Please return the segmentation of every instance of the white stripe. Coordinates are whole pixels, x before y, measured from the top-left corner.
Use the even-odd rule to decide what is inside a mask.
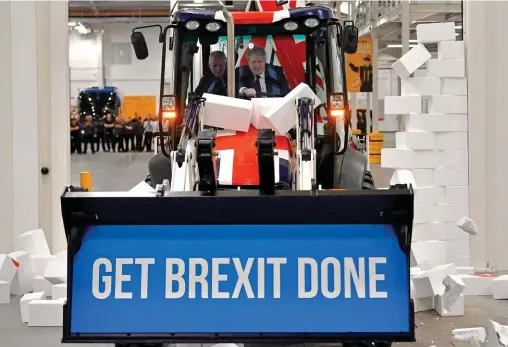
[[[215,16],[214,15],[215,20],[220,21],[226,22],[226,20],[224,16],[224,13],[221,11],[216,11]]]
[[[216,133],[216,137],[231,136],[237,135],[235,130],[218,130]]]
[[[280,10],[282,11],[278,11],[274,12],[272,21],[273,23],[278,22],[284,19],[290,18],[290,15],[289,10]]]
[[[234,158],[234,149],[228,150],[221,150],[217,151],[220,159],[220,166],[219,170],[218,181],[219,185],[232,185],[233,170]]]

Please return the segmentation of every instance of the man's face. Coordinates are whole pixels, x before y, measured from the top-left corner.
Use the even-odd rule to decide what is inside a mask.
[[[369,60],[364,60],[364,65],[367,66],[371,66],[371,61]]]
[[[219,57],[211,57],[209,61],[209,66],[210,70],[215,77],[221,77],[224,75],[226,66],[225,61],[223,58]]]
[[[265,57],[261,56],[252,55],[249,60],[249,66],[254,75],[258,76],[262,74],[264,72],[265,68],[266,61]]]
[[[106,118],[107,118],[108,122],[109,121],[111,120],[111,116],[109,113]]]

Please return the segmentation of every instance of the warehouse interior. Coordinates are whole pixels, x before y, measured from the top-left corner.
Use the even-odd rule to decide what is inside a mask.
[[[66,186],[89,187],[92,199],[118,197],[125,220],[159,218],[143,205],[133,212],[126,200],[135,196],[156,196],[158,187],[151,183],[149,161],[161,154],[160,138],[142,132],[144,123],[165,113],[163,99],[175,90],[181,65],[174,50],[168,49],[163,83],[161,79],[161,46],[157,24],[164,27],[177,17],[170,13],[216,12],[215,22],[222,7],[232,13],[276,11],[285,21],[296,8],[327,7],[344,26],[351,20],[359,31],[357,53],[347,54],[343,63],[350,132],[349,145],[362,154],[377,190],[388,192],[397,184],[412,184],[411,246],[404,259],[401,279],[410,291],[386,294],[411,299],[414,341],[396,341],[392,345],[423,347],[467,346],[508,347],[508,234],[504,217],[504,202],[507,191],[504,175],[508,166],[503,154],[507,144],[504,85],[508,72],[504,59],[508,51],[502,28],[508,3],[503,1],[411,0],[291,1],[252,0],[214,1],[209,0],[131,1],[70,0],[66,1],[0,1],[0,36],[10,50],[0,60],[0,101],[5,107],[0,116],[6,129],[0,137],[0,162],[8,164],[0,173],[1,218],[5,224],[0,230],[0,346],[114,346],[101,338],[87,340],[78,334],[63,342],[70,319],[66,314],[70,296],[86,298],[76,286],[92,280],[91,270],[76,276],[78,265],[90,259],[71,255],[64,207],[80,208],[89,202],[65,203]],[[108,113],[128,123],[139,116],[141,133],[131,141],[125,137],[126,150],[110,151],[106,135],[94,133],[91,153],[85,148],[74,154],[72,127],[89,117],[104,123]],[[104,322],[100,315],[119,304],[117,318],[140,310],[143,300],[135,297],[136,306],[116,303],[101,311],[99,303],[115,302],[111,296],[99,301],[96,293],[93,306],[75,324],[88,327],[84,320]],[[198,52],[192,59],[191,85],[197,86],[209,65]],[[149,56],[141,60],[133,44],[133,32],[141,26]],[[281,223],[298,224],[300,209],[295,203],[290,214],[281,216]],[[272,64],[283,66],[283,58],[272,38]],[[369,308],[343,304],[345,312],[356,317]],[[223,250],[210,251],[196,240],[196,249],[212,259]],[[213,339],[200,347],[230,342],[242,347],[241,341]],[[197,325],[224,318],[219,309],[208,320],[196,319]],[[343,347],[379,346],[378,339],[361,344],[344,343]],[[171,313],[157,313],[144,319],[148,325]],[[387,318],[373,305],[371,318],[380,321]],[[90,236],[96,250],[107,255],[109,251]],[[169,302],[147,300],[155,311]],[[203,211],[181,212],[198,221]],[[86,133],[79,124],[80,147],[86,143]],[[190,343],[168,341],[167,346],[188,347]],[[214,214],[235,220],[218,206]],[[346,206],[333,207],[338,216],[348,212]],[[138,283],[134,270],[123,280]],[[238,134],[240,129],[206,124]],[[139,249],[152,247],[138,236]],[[240,293],[241,312],[250,312]],[[366,87],[364,71],[370,72],[370,87]],[[370,218],[366,207],[354,212]],[[73,307],[88,307],[85,298]],[[87,293],[97,285],[87,282]],[[131,256],[118,250],[118,258]],[[239,322],[250,322],[242,313]],[[263,324],[257,315],[252,324]],[[359,293],[351,302],[361,302]],[[325,102],[332,102],[325,90]],[[277,134],[285,133],[272,125]],[[281,344],[261,341],[269,346]]]

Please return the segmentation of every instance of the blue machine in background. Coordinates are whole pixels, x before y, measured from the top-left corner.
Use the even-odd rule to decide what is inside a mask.
[[[110,112],[114,116],[116,116],[118,109],[121,105],[121,100],[116,87],[109,87],[107,86],[103,88],[93,87],[81,90],[77,99],[77,106],[81,121],[83,121],[86,115],[91,115],[94,120],[100,119]]]

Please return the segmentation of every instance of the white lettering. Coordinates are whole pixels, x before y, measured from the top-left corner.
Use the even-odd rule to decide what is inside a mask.
[[[337,298],[341,292],[341,278],[340,273],[341,269],[341,265],[338,259],[331,257],[327,257],[322,261],[321,266],[321,291],[324,297],[331,299]],[[330,290],[328,281],[329,277],[329,273],[328,271],[329,265],[332,265],[333,270],[331,271],[333,284],[333,288],[334,289]],[[317,283],[317,277],[316,280]]]
[[[155,264],[155,258],[136,258],[135,260],[135,264],[140,265],[141,265],[141,289],[140,287],[141,295],[141,299],[147,299],[148,289],[148,269],[149,265],[151,265]]]
[[[168,300],[169,298],[174,299],[181,298],[185,293],[185,282],[183,278],[183,274],[185,273],[185,264],[182,259],[174,258],[166,258],[166,285],[165,296]],[[178,282],[178,289],[175,293],[172,287],[174,281]],[[177,265],[177,272],[173,274],[173,265]]]
[[[249,274],[251,270],[254,260],[254,258],[248,258],[245,268],[242,268],[241,262],[239,258],[233,258],[233,262],[238,275],[237,282],[232,295],[232,299],[238,299],[241,290],[244,286],[247,297],[250,299],[254,298],[254,294],[249,280]]]
[[[374,257],[369,259],[369,293],[370,298],[388,298],[388,292],[378,292],[376,282],[385,280],[385,274],[378,274],[376,271],[376,264],[386,264],[386,257]]]
[[[311,258],[298,258],[298,298],[312,298],[316,296],[318,291],[318,266],[316,260]],[[306,291],[305,285],[306,283],[306,274],[305,269],[307,265],[309,265],[311,274],[310,276],[311,280],[311,287],[309,291]]]
[[[263,258],[258,258],[258,269],[257,267],[258,273],[258,290],[257,297],[260,298],[265,298],[265,283],[264,279],[265,273],[264,269],[265,267],[265,259]]]
[[[189,298],[196,298],[196,293],[195,286],[196,288],[196,283],[200,283],[201,287],[201,298],[208,298],[208,283],[206,279],[208,272],[208,264],[206,260],[202,258],[190,258],[189,263]],[[201,271],[199,275],[195,274],[197,273],[196,268],[198,265],[201,267]]]
[[[353,279],[354,284],[357,294],[358,298],[365,298],[365,283],[365,260],[362,256],[358,260],[359,264],[359,268],[357,271],[353,258],[344,258],[344,274],[345,298],[351,298],[351,279]]]
[[[230,263],[230,258],[212,258],[212,299],[219,298],[225,298],[225,299],[229,298],[229,292],[219,292],[219,283],[222,282],[227,281],[227,275],[220,275],[219,270],[220,265],[225,265]]]
[[[122,287],[122,282],[131,282],[131,275],[124,275],[122,269],[123,271],[123,265],[131,265],[135,262],[133,258],[116,258],[115,281],[115,299],[132,299],[132,292],[123,292]]]
[[[112,264],[110,260],[105,258],[100,258],[95,261],[93,265],[92,288],[92,292],[95,298],[100,299],[104,299],[108,298],[111,293],[111,288],[112,282],[111,275],[102,275],[102,281],[104,284],[104,291],[101,292],[99,288],[100,286],[100,268],[103,264],[105,268],[104,273],[112,273]]]
[[[274,298],[280,298],[281,294],[281,285],[280,281],[281,277],[281,264],[286,264],[288,259],[284,258],[267,258],[267,264],[272,264],[273,266],[273,292]]]

